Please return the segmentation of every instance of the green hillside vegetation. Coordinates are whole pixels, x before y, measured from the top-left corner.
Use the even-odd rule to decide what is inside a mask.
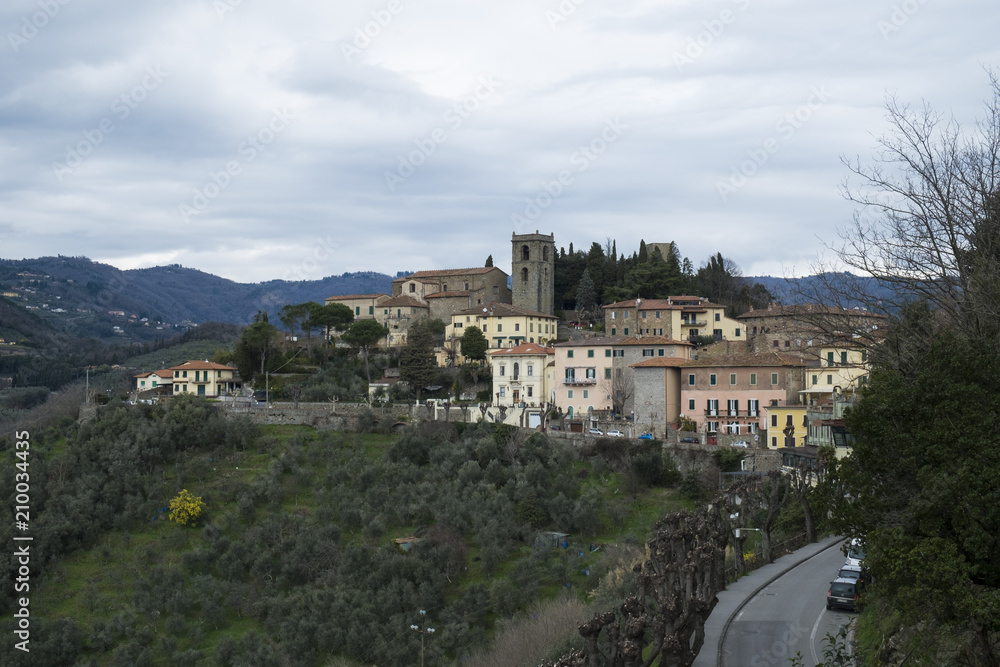
[[[427,665],[453,664],[486,645],[498,620],[565,593],[585,601],[620,544],[640,545],[659,516],[690,504],[671,487],[680,477],[657,443],[601,442],[581,454],[548,439],[503,426],[429,423],[398,435],[322,432],[306,427],[259,427],[242,420],[225,418],[204,400],[183,397],[155,406],[109,404],[87,425],[31,431],[29,464],[31,491],[31,654],[16,651],[10,641],[0,645],[2,664],[185,665],[358,664],[413,665],[422,640],[409,626],[435,627],[435,635],[424,637]],[[182,489],[204,500],[206,509],[195,526],[169,522],[165,508]],[[6,440],[0,467],[8,507],[14,507],[14,443]],[[567,548],[532,544],[540,530],[567,533]],[[4,589],[2,631],[13,638],[13,590]],[[0,558],[5,576],[12,579],[18,565],[10,548]],[[13,523],[0,527],[0,539],[13,545]],[[394,540],[415,537],[407,552]]]

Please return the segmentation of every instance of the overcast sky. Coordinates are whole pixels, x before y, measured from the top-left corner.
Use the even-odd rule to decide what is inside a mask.
[[[539,230],[579,249],[612,237],[630,255],[640,241],[675,241],[696,267],[717,251],[734,260],[746,275],[808,274],[818,255],[854,211],[838,191],[847,172],[840,156],[872,156],[874,136],[887,131],[882,109],[888,92],[917,105],[925,101],[971,124],[990,90],[983,67],[1000,66],[1000,12],[994,0],[843,0],[825,3],[785,0],[524,0],[452,2],[393,0],[362,2],[231,0],[4,0],[0,13],[0,258],[81,255],[125,269],[177,263],[243,282],[310,278],[363,270],[387,272],[480,266],[491,253],[499,267],[510,271],[510,233]]]

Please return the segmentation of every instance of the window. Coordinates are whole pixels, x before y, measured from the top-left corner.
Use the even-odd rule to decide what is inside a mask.
[[[748,412],[749,417],[757,417],[759,408],[759,401],[756,399],[749,399],[747,402]]]
[[[727,399],[727,408],[728,416],[738,416],[738,399]]]
[[[716,374],[712,373],[714,374],[710,374],[710,386],[715,386],[717,383],[717,378]]]
[[[498,323],[496,329],[498,333],[501,332],[502,332],[502,324],[500,323]]]
[[[534,332],[534,324],[535,323],[531,322],[529,324],[529,332]]]
[[[731,373],[730,376],[730,385],[736,385],[737,383],[737,374],[735,373]]]
[[[575,379],[575,369],[571,368],[567,368],[566,370],[565,368],[565,379],[571,381]]]
[[[719,422],[717,421],[710,421],[708,422],[707,423],[708,431],[711,432],[718,432]]]
[[[812,385],[816,385],[818,382],[818,375],[814,374],[812,376]]]
[[[832,378],[833,378],[832,374],[828,374],[827,377],[827,383],[828,385],[832,385],[833,383]]]
[[[549,260],[548,253],[548,247],[543,245],[542,250],[542,259],[543,261],[547,261]]]
[[[707,399],[707,412],[709,416],[716,416],[718,413],[718,399]]]
[[[612,327],[611,331],[611,335],[613,336],[616,335],[616,328]]]
[[[499,390],[500,389],[499,393],[501,398],[506,396],[506,387],[504,386],[500,386]]]
[[[574,398],[574,394],[573,390],[569,390],[568,393],[568,399],[572,399]]]
[[[414,283],[410,283],[409,286],[409,292],[411,293],[415,292],[415,285]]]
[[[695,399],[689,399],[688,404],[688,410],[691,411],[695,410]]]
[[[755,373],[751,373],[750,376],[750,385],[754,387],[757,383],[757,374]]]
[[[778,373],[772,373],[771,376],[771,385],[774,386],[778,385]]]
[[[527,385],[527,395],[528,397],[532,397],[533,395],[533,386],[529,385],[528,387]]]
[[[356,316],[360,315],[360,307],[356,307],[355,310],[355,314]]]
[[[793,426],[793,416],[790,414],[786,416],[786,426]]]
[[[588,390],[584,390],[583,393],[583,397],[584,399],[588,399],[589,397],[589,392]]]
[[[532,378],[533,374],[533,365],[529,364],[528,366],[527,364],[527,376]]]
[[[587,354],[588,358],[593,358],[594,356],[594,350],[591,349],[587,351]]]
[[[521,273],[521,278],[522,282],[528,282],[528,275],[529,273],[527,268],[522,268]]]
[[[567,357],[569,358],[573,358],[574,356],[574,351],[572,350],[568,350],[567,353]]]
[[[611,319],[613,320],[617,319],[617,315],[616,311],[611,311]]]
[[[629,334],[629,330],[628,327],[625,327],[623,331],[623,334],[627,336]]]
[[[613,352],[613,356],[616,357],[624,357],[624,350],[614,350]]]
[[[611,379],[611,368],[605,368],[604,371],[604,379]]]
[[[499,367],[500,375],[500,376],[504,376],[505,374],[505,366],[501,364]]]
[[[516,361],[513,365],[513,379],[516,380],[519,378],[519,365]]]
[[[735,331],[735,337],[740,337],[741,333],[741,332],[740,328],[736,328]]]
[[[487,332],[487,326],[488,325],[484,324],[482,325],[482,329],[484,333]]]
[[[777,348],[778,346],[779,348],[779,342],[778,340],[774,340],[773,343],[773,347]]]
[[[663,348],[659,348],[658,351],[658,356],[663,357],[665,353],[665,352]]]
[[[642,352],[642,356],[645,357],[653,357],[654,355],[654,350],[652,349],[643,349]]]
[[[629,311],[624,311],[623,318],[625,319],[629,319],[630,313]]]
[[[466,282],[464,284],[464,290],[468,291],[469,289],[469,284],[470,283]]]
[[[641,314],[641,318],[644,319],[648,318],[647,317],[647,314],[644,310]]]
[[[658,335],[662,336],[663,334],[663,329],[661,328],[654,328],[653,331],[654,335]]]
[[[530,251],[528,245],[523,245],[521,249],[521,257],[522,261],[530,261]]]
[[[721,318],[720,317],[720,313],[715,313],[714,319],[718,322]]]
[[[847,357],[847,353],[846,351],[842,351],[840,357],[840,363],[845,366],[848,364]]]
[[[596,368],[587,368],[586,371],[586,378],[591,379],[596,379]]]
[[[660,312],[658,309],[655,313],[654,317],[658,320],[661,316]]]
[[[688,377],[688,385],[690,386],[694,386],[695,384],[695,374],[689,374]]]
[[[369,306],[369,310],[368,314],[371,315],[373,315],[374,311],[374,306]]]
[[[604,357],[610,357],[612,356],[612,352],[611,349],[607,349],[606,348]]]
[[[827,353],[827,365],[829,366],[833,366],[834,364],[834,352],[831,351]]]
[[[515,323],[515,331],[519,331],[519,323]]]
[[[771,417],[771,426],[776,428],[778,425],[778,417],[776,414],[772,414]]]

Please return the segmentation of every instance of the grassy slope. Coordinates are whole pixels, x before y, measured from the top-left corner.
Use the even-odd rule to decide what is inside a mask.
[[[103,624],[112,624],[117,614],[132,606],[136,584],[154,568],[183,568],[183,556],[204,542],[200,528],[180,526],[166,520],[166,514],[161,512],[156,520],[128,532],[106,532],[93,547],[67,556],[32,601],[51,618],[72,618],[89,638]],[[187,489],[209,501],[208,516],[215,525],[235,525],[239,513],[235,501],[222,503],[215,500],[225,495],[225,488],[241,482],[247,484],[266,472],[271,462],[280,457],[291,437],[299,430],[310,431],[307,427],[266,426],[267,451],[233,452],[223,461],[210,460],[209,454],[198,453],[185,463]],[[678,498],[675,490],[651,489],[633,497],[624,492],[624,481],[619,474],[605,472],[586,476],[583,486],[596,490],[604,501],[618,504],[626,514],[619,526],[605,513],[602,532],[586,541],[612,544],[623,540],[641,544],[657,518],[668,512],[691,504]],[[240,636],[252,630],[261,630],[256,621],[229,611],[225,623],[218,631],[205,626],[195,613],[188,614],[187,631],[173,634],[179,650],[198,649],[210,655],[223,636]],[[603,554],[601,550],[589,551],[589,544],[552,555],[553,567],[567,572],[571,588],[583,599],[596,584]],[[475,550],[469,552],[469,570],[447,597],[452,601],[472,582],[488,585],[516,570],[519,560],[527,556],[531,547],[524,546],[512,553],[490,581],[479,569]],[[313,492],[286,473],[284,481],[287,493],[281,508],[290,513],[312,514],[317,508]],[[358,443],[373,460],[395,437],[380,435],[358,435]],[[565,584],[552,579],[540,587],[541,598],[553,599],[566,591]],[[154,619],[140,619],[140,626],[151,620],[159,635],[168,635],[166,612]],[[411,534],[415,526],[390,526],[384,540]],[[110,664],[110,652],[87,652],[101,664]],[[577,475],[591,472],[589,463],[576,462]],[[362,540],[361,534],[351,535],[345,532],[344,541]],[[174,478],[175,470],[165,472],[166,479]],[[593,576],[582,574],[588,568]]]

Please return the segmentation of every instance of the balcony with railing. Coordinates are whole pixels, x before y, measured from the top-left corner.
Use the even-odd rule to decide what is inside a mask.
[[[582,378],[572,377],[566,377],[562,380],[564,385],[595,385],[597,380],[596,381],[596,377],[586,377]]]

